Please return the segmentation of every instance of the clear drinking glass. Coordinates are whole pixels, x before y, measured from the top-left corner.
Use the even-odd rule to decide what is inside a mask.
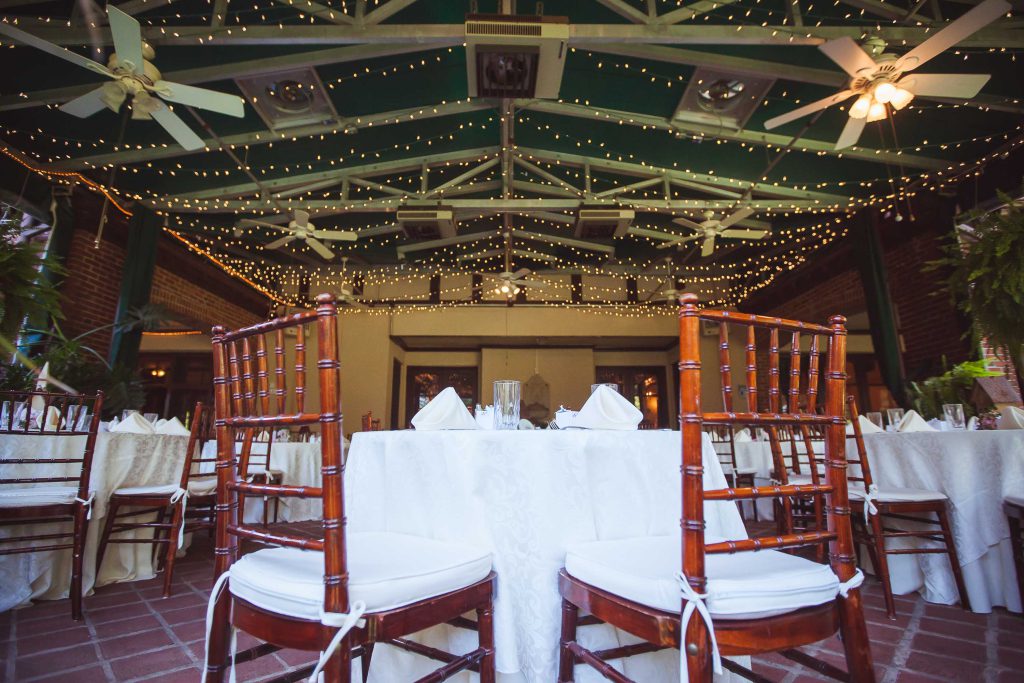
[[[945,419],[949,429],[956,430],[964,430],[966,427],[965,413],[962,404],[944,404],[943,408]]]
[[[887,409],[887,418],[892,431],[895,431],[904,416],[904,410],[900,408],[896,408],[892,409]]]
[[[520,401],[521,383],[517,380],[497,380],[493,382],[494,400],[494,430],[516,430],[520,419]]]
[[[121,417],[121,421],[126,420],[131,414],[140,412],[138,410],[130,409],[122,410]]]
[[[159,418],[159,413],[146,413],[142,415],[147,421],[154,425]]]
[[[884,429],[883,418],[881,412],[866,412],[866,417],[869,421],[880,429]]]
[[[617,393],[621,393],[619,389],[619,385],[616,383],[596,383],[591,385],[590,389],[590,393],[593,394],[599,387],[603,386],[608,387]]]

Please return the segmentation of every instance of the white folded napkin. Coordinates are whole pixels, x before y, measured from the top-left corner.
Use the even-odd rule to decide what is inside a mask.
[[[643,419],[643,414],[636,407],[617,392],[606,386],[601,386],[594,391],[576,416],[573,426],[591,429],[636,430],[638,425]]]
[[[46,413],[44,426],[44,418],[40,407],[40,412],[36,417],[34,421],[34,425],[36,429],[41,429],[44,431],[56,431],[62,421],[60,415],[60,411],[54,406],[49,406]]]
[[[858,420],[862,434],[880,433],[885,431],[863,415],[858,415]]]
[[[473,415],[479,429],[488,430],[494,430],[494,417],[493,406],[487,406],[486,408],[480,407],[478,409]]]
[[[160,433],[160,428],[168,422],[168,419],[159,418],[154,424],[154,428],[156,432]]]
[[[115,426],[109,429],[110,432],[119,433],[154,434],[153,425],[140,414],[136,412],[128,414],[128,417],[121,421]]]
[[[999,421],[999,430],[1020,429],[1024,429],[1024,410],[1013,406],[1006,406],[1000,410],[1001,418]]]
[[[978,429],[978,419],[976,416],[972,416],[968,421],[966,426],[967,430],[972,431]]]
[[[169,420],[166,420],[158,421],[154,431],[159,434],[163,434],[185,436],[189,436],[190,432],[184,426],[175,416]]]
[[[734,434],[734,443],[739,443],[752,442],[752,437],[749,428],[743,428]]]
[[[915,410],[909,410],[904,415],[897,427],[897,432],[917,432],[938,431],[931,427]]]
[[[447,387],[442,391],[416,414],[411,421],[415,429],[420,431],[443,430],[474,430],[479,428],[476,419],[470,413],[461,398],[453,387]]]
[[[575,426],[575,421],[579,411],[572,411],[561,407],[555,414],[555,420],[556,426],[560,429],[564,429]]]

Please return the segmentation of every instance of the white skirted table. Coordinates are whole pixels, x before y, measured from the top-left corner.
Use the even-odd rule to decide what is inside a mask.
[[[1024,430],[983,431],[878,433],[863,435],[873,477],[878,486],[925,489],[943,493],[948,497],[954,536],[972,609],[987,614],[996,605],[1019,613],[1022,608],[1010,546],[1008,526],[1002,508],[1003,496],[1024,491]],[[901,595],[920,590],[924,598],[932,603],[953,604],[959,599],[946,556],[941,554],[889,556],[890,575],[894,592]],[[767,484],[772,465],[768,442],[742,442],[736,444],[737,464],[741,467],[757,467],[757,484]],[[889,543],[927,543],[919,539],[897,539]],[[847,453],[856,454],[855,441],[847,439]],[[762,514],[771,514],[770,507],[758,508]]]
[[[122,581],[144,580],[155,576],[151,544],[110,544],[97,577],[95,563],[99,537],[103,527],[108,498],[117,488],[174,484],[181,475],[188,436],[101,432],[97,436],[89,487],[95,494],[84,553],[83,592],[87,595],[94,587]],[[71,577],[71,549],[0,556],[0,612],[24,604],[31,599],[60,599],[68,597]],[[290,442],[273,444],[270,466],[283,471],[285,484],[320,485],[320,452],[317,444]],[[86,436],[37,436],[3,435],[0,439],[0,458],[29,458],[44,452],[50,454],[81,454]],[[280,505],[281,521],[296,521],[320,516],[319,503],[284,499]],[[262,520],[262,501],[257,498],[246,504],[246,517],[251,521]],[[31,467],[32,477],[40,474],[39,466],[3,465],[5,475]],[[0,528],[0,534],[20,534],[24,527]],[[70,468],[61,472],[77,474],[78,465],[52,466]]]
[[[362,432],[354,435],[346,470],[346,507],[350,531],[389,531],[471,543],[491,550],[498,579],[495,609],[496,662],[500,680],[551,681],[556,680],[560,611],[557,575],[569,544],[600,539],[679,534],[681,433],[666,431],[482,431]],[[405,652],[381,646],[375,648],[370,681],[411,680],[428,672],[432,664]],[[678,680],[678,651],[669,650],[631,658],[625,662],[626,674],[640,681]],[[731,538],[746,538],[744,527],[733,502],[707,503],[708,533]],[[421,642],[462,652],[475,648],[476,634],[444,625],[416,635]],[[598,641],[608,647],[635,641],[632,637],[602,625],[581,628],[580,640],[591,647]],[[704,446],[705,480],[708,488],[722,488],[727,484],[709,441]],[[605,680],[580,666],[577,681]]]

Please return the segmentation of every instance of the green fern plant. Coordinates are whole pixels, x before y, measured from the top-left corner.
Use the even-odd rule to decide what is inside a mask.
[[[944,374],[919,382],[910,382],[910,397],[915,410],[926,419],[944,419],[943,404],[963,404],[966,418],[978,413],[970,401],[975,379],[979,377],[999,376],[1001,373],[990,371],[986,368],[983,360],[962,362],[947,370]],[[942,364],[946,367],[944,358]]]

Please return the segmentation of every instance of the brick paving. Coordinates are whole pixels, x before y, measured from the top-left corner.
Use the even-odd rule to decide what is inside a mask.
[[[212,577],[212,554],[209,540],[200,537],[176,568],[172,598],[161,599],[161,578],[102,587],[84,601],[85,621],[78,623],[71,621],[68,601],[45,602],[0,614],[0,669],[4,681],[72,681],[79,683],[126,681],[198,682],[203,659],[205,606]],[[897,619],[889,620],[885,615],[882,595],[877,583],[870,577],[865,585],[866,614],[879,683],[911,683],[931,681],[975,681],[979,683],[1024,682],[1024,618],[999,609],[988,615],[967,613],[957,607],[928,604],[916,595],[897,597]],[[286,649],[238,666],[238,681],[264,681],[304,667],[314,655]],[[754,670],[772,680],[787,683],[829,680],[776,655],[754,657]],[[845,669],[839,640],[835,639],[803,649]],[[248,636],[240,636],[239,648],[244,649],[254,644]]]

